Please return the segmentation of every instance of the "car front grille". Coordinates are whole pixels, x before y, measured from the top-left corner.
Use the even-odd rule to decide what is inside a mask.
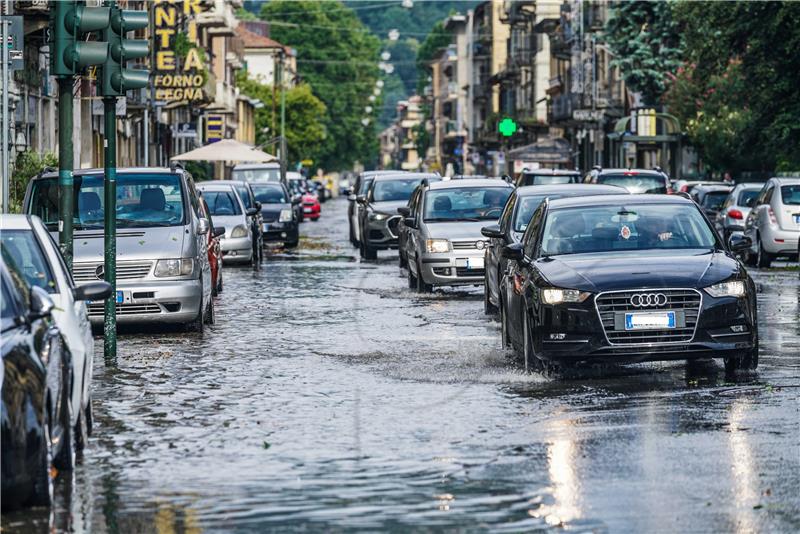
[[[642,289],[601,293],[594,299],[606,337],[611,344],[649,344],[687,342],[693,339],[698,319],[702,296],[698,291],[691,289]],[[632,312],[659,312],[674,311],[676,315],[676,328],[667,329],[635,330],[624,330],[624,314]],[[663,304],[644,307],[635,307],[630,300],[635,295],[664,295],[667,301]]]
[[[479,250],[477,244],[479,242],[484,242],[479,240],[480,241],[453,241],[452,246],[453,250]]]
[[[459,277],[479,277],[477,276],[484,277],[484,269],[469,269],[465,267],[456,267],[456,275]]]
[[[116,316],[129,315],[153,314],[162,312],[160,306],[156,304],[116,304]],[[104,303],[97,303],[89,305],[89,317],[104,317]]]
[[[393,238],[398,238],[398,225],[401,219],[401,218],[398,214],[397,216],[393,216],[388,219],[386,223],[388,229],[390,233]]]
[[[144,278],[150,273],[152,262],[118,262],[116,268],[116,280],[130,280]],[[73,276],[75,281],[80,282],[86,282],[100,280],[106,279],[102,274],[102,269],[97,270],[103,266],[103,263],[75,263],[73,269]],[[100,271],[100,276],[97,275]]]

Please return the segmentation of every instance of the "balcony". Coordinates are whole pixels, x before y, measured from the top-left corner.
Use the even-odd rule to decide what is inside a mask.
[[[551,97],[550,108],[550,122],[559,121],[571,120],[573,110],[578,107],[577,104],[578,99],[576,94],[562,94]]]
[[[213,0],[212,7],[208,10],[198,14],[195,18],[197,25],[201,27],[207,27],[209,35],[218,36],[233,36],[235,27],[238,25],[238,20],[235,15],[234,4],[240,4],[242,3],[228,0]]]

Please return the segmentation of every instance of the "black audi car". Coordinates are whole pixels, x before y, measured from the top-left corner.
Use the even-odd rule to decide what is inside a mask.
[[[621,187],[591,184],[566,183],[558,185],[541,185],[517,187],[507,201],[502,214],[497,224],[487,226],[482,229],[482,235],[490,239],[485,253],[484,290],[484,311],[488,314],[497,312],[500,300],[500,282],[508,264],[502,254],[504,246],[520,241],[535,210],[545,198],[554,199],[566,197],[618,194],[626,194],[627,190]]]
[[[293,248],[297,246],[299,241],[299,217],[297,207],[300,199],[293,198],[285,185],[279,182],[255,182],[250,184],[256,199],[260,203],[263,222],[262,233],[263,242],[282,242],[286,248]]]
[[[503,284],[503,331],[530,370],[551,362],[562,364],[602,361],[635,362],[653,360],[683,360],[695,358],[724,358],[726,370],[755,369],[758,363],[758,343],[755,284],[732,252],[749,246],[748,238],[736,235],[725,245],[695,203],[685,197],[647,194],[545,200],[536,210],[521,242],[505,246],[504,254],[512,263]]]

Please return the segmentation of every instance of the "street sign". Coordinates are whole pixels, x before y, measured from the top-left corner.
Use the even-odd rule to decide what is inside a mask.
[[[212,143],[223,139],[223,117],[219,115],[209,115],[206,119],[206,143]]]
[[[504,117],[498,125],[498,131],[505,137],[509,137],[513,135],[517,130],[517,125],[515,121],[508,117]]]
[[[585,121],[589,122],[596,121],[602,121],[604,114],[603,110],[581,109],[574,109],[573,112],[573,119],[577,121]]]
[[[6,46],[8,50],[9,68],[11,71],[24,69],[23,53],[24,47],[23,16],[8,16],[3,18],[10,23],[6,35]]]
[[[119,117],[127,117],[127,101],[126,97],[119,97],[116,103],[116,110],[115,114]],[[92,115],[96,115],[101,116],[104,114],[104,105],[102,99],[98,98],[91,101],[91,107]]]
[[[178,138],[197,138],[197,131],[195,123],[184,122],[173,126],[173,137]]]

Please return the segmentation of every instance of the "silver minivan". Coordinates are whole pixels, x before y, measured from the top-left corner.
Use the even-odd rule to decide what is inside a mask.
[[[190,174],[179,167],[170,168],[130,168],[117,170],[116,198],[117,246],[117,319],[120,324],[179,323],[194,331],[203,331],[204,324],[213,322],[214,313],[211,295],[211,278],[206,246],[208,220],[198,216],[199,197]],[[77,284],[104,279],[104,177],[102,168],[74,171],[74,247],[73,276]],[[24,201],[25,212],[40,217],[57,241],[58,234],[59,193],[57,173],[51,172],[36,177],[29,182]],[[90,304],[89,317],[94,325],[103,322],[103,302]]]

